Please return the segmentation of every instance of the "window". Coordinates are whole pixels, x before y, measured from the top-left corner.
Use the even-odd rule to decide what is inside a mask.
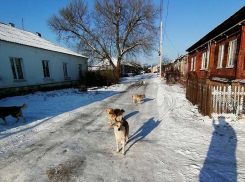
[[[49,65],[49,61],[42,61],[43,69],[44,76],[45,78],[49,78],[50,76]]]
[[[184,64],[187,64],[187,58],[185,56],[184,60]]]
[[[222,68],[222,65],[224,57],[224,51],[225,45],[223,44],[224,45],[220,45],[219,48],[218,62],[217,68]]]
[[[193,68],[194,66],[193,71],[196,71],[196,55],[194,58],[194,62],[193,65],[194,63]]]
[[[79,70],[79,76],[81,79],[82,73],[82,64],[78,64],[79,68],[78,66]]]
[[[63,70],[65,79],[67,76],[68,78],[68,73],[67,68],[68,64],[67,63],[63,63]]]
[[[201,69],[206,69],[207,67],[207,52],[204,52],[202,55],[202,65]]]
[[[236,49],[237,39],[233,40],[230,42],[229,52],[228,61],[227,67],[233,68],[234,64],[235,57],[236,51]]]
[[[191,59],[191,70],[189,71],[196,71],[196,56],[193,56]]]
[[[190,71],[193,71],[193,56],[191,59],[191,66]]]
[[[10,60],[13,76],[15,80],[17,80],[24,79],[23,75],[22,66],[22,59],[18,58],[10,58]]]

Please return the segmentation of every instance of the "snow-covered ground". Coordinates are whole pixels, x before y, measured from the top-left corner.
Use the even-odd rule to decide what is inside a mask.
[[[245,126],[245,120],[231,121],[222,118],[215,120],[200,115],[196,107],[186,100],[184,88],[178,85],[167,86],[164,80],[160,80],[155,74],[145,74],[139,76],[124,78],[120,84],[86,93],[81,93],[75,89],[69,89],[47,92],[40,92],[23,96],[11,97],[0,100],[0,106],[7,106],[27,104],[27,109],[22,111],[28,122],[24,123],[21,118],[17,124],[12,116],[6,117],[8,125],[4,125],[0,119],[0,181],[32,182],[55,181],[160,181],[202,181],[206,182],[213,181],[245,181],[245,136],[244,132]],[[129,142],[126,146],[126,154],[116,153],[113,129],[109,125],[105,110],[109,107],[123,109],[127,112],[123,115],[130,125]],[[133,105],[132,98],[132,93],[145,94],[146,98],[141,105]]]

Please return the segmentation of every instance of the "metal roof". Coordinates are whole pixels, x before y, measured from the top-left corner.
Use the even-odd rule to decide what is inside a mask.
[[[62,47],[55,44],[44,39],[38,35],[35,34],[28,31],[22,30],[6,24],[0,22],[0,40],[3,41],[9,42],[37,48],[52,51],[66,54],[80,57],[87,58],[86,56],[79,54]]]

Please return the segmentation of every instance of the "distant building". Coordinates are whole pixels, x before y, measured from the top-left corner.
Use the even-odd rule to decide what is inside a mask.
[[[121,60],[121,76],[135,75],[140,73],[141,70],[143,70],[142,66],[140,64],[123,60],[122,62]],[[113,67],[107,59],[103,61],[102,61],[97,64],[93,66],[89,66],[88,69],[88,70],[92,71],[101,70],[113,70]],[[112,60],[113,63],[116,67],[117,65],[117,59],[113,57]]]

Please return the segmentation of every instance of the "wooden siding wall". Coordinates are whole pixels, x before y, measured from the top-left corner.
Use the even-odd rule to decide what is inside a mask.
[[[238,27],[227,35],[223,35],[223,37],[219,37],[219,40],[212,41],[210,49],[209,65],[208,70],[201,70],[202,58],[202,53],[207,50],[207,46],[202,48],[198,50],[194,50],[188,54],[188,73],[186,85],[186,98],[194,104],[197,104],[199,109],[202,114],[211,116],[211,101],[212,97],[211,92],[211,86],[225,86],[232,85],[232,87],[237,86],[244,86],[244,82],[239,83],[239,79],[245,79],[245,22],[243,25]],[[234,63],[234,68],[227,68],[228,61],[229,55],[229,51],[230,41],[235,40],[233,39],[237,39],[236,51]],[[225,46],[224,55],[222,64],[222,68],[217,69],[219,53],[219,46],[224,44]],[[191,71],[191,58],[196,56],[196,71]],[[225,78],[229,80],[227,83],[215,81],[211,81],[213,77]],[[236,81],[231,82],[235,79]]]
[[[208,76],[213,77],[220,77],[232,79],[236,79],[236,74],[237,62],[239,62],[238,58],[240,45],[241,35],[242,34],[238,33],[228,38],[224,38],[215,44],[216,43],[212,43],[211,48],[211,52],[213,52],[214,54],[211,53],[210,62],[209,72]],[[229,47],[230,41],[235,40],[233,39],[237,39],[237,43],[236,54],[233,68],[226,68],[228,63],[229,53]],[[217,69],[218,63],[219,50],[219,46],[225,44],[224,56],[221,69]]]
[[[245,24],[243,24],[242,27],[241,38],[240,47],[240,51],[238,59],[239,60],[237,66],[237,79],[241,79],[243,78],[244,80],[245,76]]]

